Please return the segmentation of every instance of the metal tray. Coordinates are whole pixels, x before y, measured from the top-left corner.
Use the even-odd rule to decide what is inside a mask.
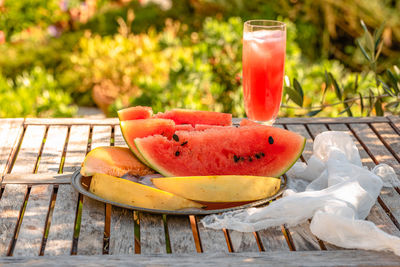
[[[282,176],[281,181],[281,186],[278,192],[274,195],[270,197],[249,203],[237,206],[227,208],[211,209],[200,209],[194,208],[179,210],[165,210],[151,209],[133,206],[115,202],[108,200],[102,198],[98,196],[93,194],[89,191],[87,189],[83,183],[90,183],[90,178],[84,177],[80,174],[80,170],[78,170],[71,176],[71,183],[74,188],[79,192],[84,195],[91,198],[105,203],[110,204],[124,208],[158,214],[186,215],[203,215],[219,213],[236,210],[247,208],[260,206],[269,202],[275,199],[281,195],[286,187],[287,183],[287,178]]]

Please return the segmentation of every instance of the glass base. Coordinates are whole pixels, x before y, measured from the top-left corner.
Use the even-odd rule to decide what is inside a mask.
[[[264,125],[271,126],[275,123],[275,119],[270,120],[266,121],[260,121],[249,119],[250,120],[259,124]]]

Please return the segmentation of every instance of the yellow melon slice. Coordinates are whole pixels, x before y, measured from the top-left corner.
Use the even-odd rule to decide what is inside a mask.
[[[191,200],[205,202],[240,202],[253,201],[269,197],[277,193],[280,187],[281,180],[279,178],[254,176],[223,175],[225,176],[202,176],[180,177],[155,178],[151,179],[154,185],[162,190],[172,193]]]
[[[97,173],[103,173],[119,177],[127,173],[134,175],[144,176],[145,175],[154,173],[154,171],[139,161],[128,148],[120,147],[113,147],[99,147],[94,149],[88,153],[83,163],[82,162],[81,174],[84,176],[91,176]]]
[[[130,181],[125,179],[119,178],[104,174],[97,173],[93,175],[90,185],[89,191],[98,196],[108,200],[128,205],[150,209],[173,210],[178,210],[188,208],[201,208],[203,205],[164,191],[151,187]]]

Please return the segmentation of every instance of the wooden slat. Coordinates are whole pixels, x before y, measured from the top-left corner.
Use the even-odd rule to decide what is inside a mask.
[[[230,239],[232,246],[233,251],[236,252],[254,252],[259,251],[259,247],[258,247],[256,239],[253,233],[237,232],[239,231],[232,230],[228,230]]]
[[[6,256],[10,247],[17,225],[19,216],[21,211],[24,204],[26,194],[28,189],[27,185],[5,185],[4,191],[0,200],[0,257]]]
[[[72,173],[60,174],[49,173],[33,174],[24,174],[18,173],[16,174],[6,174],[2,183],[5,184],[68,184],[72,181],[71,180]]]
[[[40,251],[46,223],[46,219],[53,190],[53,185],[34,185],[31,189],[26,208],[14,251],[13,255],[18,256],[38,256]]]
[[[372,130],[367,124],[350,124],[350,126],[356,134],[374,156],[375,159],[380,163],[385,163],[393,167],[398,176],[400,173],[400,164],[382,143],[376,135]]]
[[[171,248],[172,253],[196,253],[196,248],[192,230],[191,228],[190,221],[188,216],[174,216],[170,215],[172,216],[167,216],[167,224],[170,242]]]
[[[321,133],[330,130],[325,126],[327,125],[321,124],[309,124],[307,126],[314,140],[316,136]]]
[[[32,125],[27,127],[22,143],[12,170],[12,173],[31,173],[34,171],[35,167],[42,143],[46,129],[45,126]]]
[[[311,124],[318,123],[316,124],[333,123],[362,123],[383,122],[387,122],[390,120],[386,117],[341,117],[329,118],[317,117],[309,118],[303,117],[305,118],[301,118],[295,117],[297,118],[278,118],[276,122],[278,124]]]
[[[319,250],[320,248],[318,241],[314,235],[311,232],[309,228],[309,223],[305,222],[294,227],[287,228],[291,237],[296,250],[302,251],[303,250]],[[313,149],[313,140],[304,125],[287,125],[288,130],[295,132],[301,135],[306,138],[306,144],[303,152],[303,156],[306,161],[311,157]],[[289,175],[287,179],[292,179]]]
[[[258,235],[260,239],[265,251],[289,251],[290,249],[284,235],[283,234],[281,230],[281,227],[272,227],[267,229],[259,231],[258,230]]]
[[[46,141],[44,145],[39,164],[37,172],[40,173],[58,173],[64,148],[65,140],[67,136],[68,128],[67,126],[50,126],[47,135]]]
[[[23,119],[15,119],[9,120],[0,119],[0,141],[1,139],[0,146],[0,182],[2,176],[6,173],[7,169],[7,165],[11,160],[12,152],[15,151],[18,141],[22,134],[23,130],[22,123],[23,125]]]
[[[93,128],[92,137],[91,150],[101,146],[110,146],[111,132],[111,126],[94,126]]]
[[[6,257],[0,258],[0,263],[9,266],[27,266],[31,267],[42,266],[53,266],[56,264],[62,266],[96,266],[100,265],[105,266],[126,266],[131,265],[156,266],[234,266],[323,266],[399,266],[399,257],[391,253],[360,250],[342,250],[329,252],[325,251],[288,252],[240,253],[235,253],[225,254],[221,253],[205,254],[201,253],[197,254],[190,254],[176,255],[172,254],[156,255],[132,255],[125,256],[121,255],[97,256],[59,256],[56,260],[52,257]]]
[[[199,235],[203,253],[212,253],[225,252],[229,252],[228,247],[225,236],[222,230],[216,230],[209,228],[205,228],[201,222],[199,221],[203,218],[200,216],[201,217],[196,217],[196,219]]]
[[[73,172],[80,168],[81,164],[85,157],[87,149],[87,145],[89,136],[90,127],[86,125],[80,126],[71,126],[69,139],[68,141],[67,148],[64,165],[63,172]]]
[[[46,245],[44,255],[58,255],[68,255],[71,253],[74,230],[75,216],[77,206],[78,196],[78,192],[70,185],[59,185],[57,195],[50,227]]]
[[[106,118],[98,119],[78,118],[26,118],[25,120],[25,124],[28,125],[112,125],[119,124],[119,119],[117,118]]]
[[[143,213],[139,213],[140,227],[140,236],[141,254],[159,254],[166,253],[166,244],[164,227],[163,220],[161,215],[155,215],[147,213]]]
[[[114,206],[112,206],[111,219],[110,231],[109,254],[114,255],[135,254],[135,245],[134,226],[133,211]]]
[[[80,255],[89,255],[102,254],[103,250],[105,219],[105,204],[84,196],[83,199],[82,213],[77,253]],[[101,146],[109,146],[111,137],[111,126],[93,126],[91,149]]]
[[[123,137],[121,130],[120,125],[116,125],[114,129],[115,129],[114,134],[114,146],[127,147],[128,147]]]
[[[372,123],[371,125],[376,132],[378,133],[385,143],[385,146],[389,147],[390,151],[393,155],[397,157],[396,161],[400,161],[400,135],[397,133],[395,131],[389,124],[385,123]]]
[[[400,116],[389,116],[388,118],[389,120],[396,129],[399,134],[400,134]]]
[[[87,197],[83,197],[83,204],[79,237],[77,251],[77,255],[97,255],[102,254],[103,250],[104,229],[105,219],[105,204]]]

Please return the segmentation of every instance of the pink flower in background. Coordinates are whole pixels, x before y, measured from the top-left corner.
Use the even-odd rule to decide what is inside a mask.
[[[5,36],[4,32],[0,30],[0,44],[6,43],[5,42]]]

